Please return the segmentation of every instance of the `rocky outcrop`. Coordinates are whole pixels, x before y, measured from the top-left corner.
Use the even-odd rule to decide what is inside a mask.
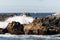
[[[15,34],[23,34],[24,33],[23,28],[24,28],[23,25],[22,25],[18,22],[14,22],[14,20],[11,24],[10,22],[7,27],[8,33]]]
[[[43,26],[50,26],[48,27],[54,26],[59,27],[60,25],[60,16],[59,18],[55,17],[54,18],[46,17],[44,18],[42,18],[42,22]]]
[[[39,35],[37,34],[42,35],[50,35],[59,34],[60,32],[60,25],[59,27],[60,23],[60,20],[59,22],[60,18],[53,17],[55,18],[51,19],[48,17],[46,18],[45,18],[42,20],[38,18],[35,18],[32,23],[28,24],[24,26],[24,30],[25,34],[32,34]]]
[[[41,22],[42,20],[42,26],[46,26],[47,32],[46,34],[52,35],[53,34],[59,34],[60,32],[60,19],[59,14],[53,14],[53,15],[43,18],[42,18]]]
[[[41,34],[39,35],[44,34],[46,33],[46,31],[45,33],[46,29],[43,25],[42,27],[41,19],[37,18],[35,18],[32,23],[24,26],[24,30],[25,34],[36,34],[34,35]]]
[[[5,29],[0,28],[0,34],[10,33],[13,34],[27,34],[40,35],[50,35],[59,34],[60,32],[60,28],[59,24],[60,26],[60,21],[56,21],[59,20],[59,19],[54,18],[53,20],[49,21],[51,19],[47,18],[43,19],[45,20],[41,20],[41,19],[36,17],[33,21],[32,23],[28,24],[21,24],[18,22],[12,21],[14,22],[9,23]],[[58,24],[58,25],[57,26],[57,24]]]
[[[0,34],[10,33],[13,34],[27,34],[40,35],[50,35],[59,34],[60,32],[60,17],[56,17],[56,14],[55,16],[53,15],[54,16],[50,15],[52,16],[48,16],[46,17],[41,19],[36,17],[33,21],[32,23],[26,24],[20,24],[20,22],[13,21],[7,25],[8,26],[4,29],[0,28]],[[28,16],[30,15],[26,14],[24,14]],[[28,18],[27,20],[29,21]]]
[[[60,32],[60,27],[47,27],[46,35],[50,35],[59,34]]]

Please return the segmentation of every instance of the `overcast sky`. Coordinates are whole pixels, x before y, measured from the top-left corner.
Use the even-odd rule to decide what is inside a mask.
[[[12,13],[17,12],[15,13],[20,12],[59,12],[60,10],[60,0],[0,0],[0,13],[5,12],[3,13],[9,12],[11,13],[14,12]]]

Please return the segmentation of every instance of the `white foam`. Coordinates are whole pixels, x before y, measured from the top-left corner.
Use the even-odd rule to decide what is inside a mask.
[[[3,29],[7,27],[8,23],[9,22],[0,22],[0,28],[4,28]]]
[[[34,19],[35,18],[25,16],[24,14],[23,16],[19,16],[9,17],[6,21],[2,22],[0,20],[0,28],[6,28],[8,24],[9,23],[13,21],[20,22],[22,24],[27,24],[31,23]]]
[[[14,21],[19,22],[22,24],[28,24],[32,22],[33,20],[33,18],[32,17],[22,16],[13,16],[15,17],[11,17],[6,20],[6,22],[10,22]]]

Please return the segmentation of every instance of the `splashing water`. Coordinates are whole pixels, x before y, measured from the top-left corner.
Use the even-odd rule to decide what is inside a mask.
[[[5,34],[0,34],[0,40],[60,40],[60,37],[55,37],[55,35],[52,36],[48,35],[49,36],[45,35],[17,35]],[[20,22],[22,24],[27,24],[31,23],[34,19],[35,18],[24,16],[13,16],[15,17],[11,17],[6,20],[7,21],[1,22],[0,20],[0,28],[6,28],[6,27],[8,24],[9,23],[13,21]],[[60,34],[58,35],[56,36],[59,36]],[[7,37],[7,35],[8,35],[8,36]]]
[[[32,22],[33,20],[33,18],[32,17],[24,16],[26,15],[22,16],[15,16],[7,19],[6,21],[8,22],[17,21],[15,22],[20,22],[22,24],[28,24]]]
[[[2,22],[0,22],[0,28],[6,28],[6,27],[8,24],[9,23],[13,21],[20,22],[22,24],[27,24],[31,23],[34,19],[35,18],[31,17],[23,15],[24,16],[19,16],[9,17],[6,21]]]

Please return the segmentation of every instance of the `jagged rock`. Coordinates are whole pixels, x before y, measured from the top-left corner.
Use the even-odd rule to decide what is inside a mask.
[[[0,28],[0,34],[10,33],[13,34],[25,34],[23,33],[27,34],[31,34],[42,35],[40,34],[44,35],[44,34],[48,35],[59,34],[60,32],[60,16],[59,18],[55,16],[54,16],[50,15],[52,16],[46,17],[41,19],[36,17],[33,21],[32,23],[26,24],[21,24],[18,22],[12,21],[14,22],[9,23],[5,29]],[[30,15],[27,14],[23,14],[28,16]],[[14,16],[12,15],[11,15],[12,17]]]
[[[60,32],[60,27],[47,27],[47,33],[45,34],[50,35],[59,34]]]
[[[43,18],[42,18],[41,22],[42,20],[42,26],[46,26],[47,33],[45,33],[51,35],[55,34],[59,34],[60,32],[60,16],[59,18],[55,16],[52,18],[52,16],[50,17],[51,16]]]
[[[37,24],[35,23],[40,23],[41,21],[41,19],[36,17],[35,18],[32,23]]]
[[[24,30],[25,34],[45,34],[46,32],[45,33],[46,29],[46,28],[42,26],[41,20],[39,18],[35,18],[35,20],[33,20],[33,22],[24,26]]]
[[[24,33],[23,28],[24,28],[23,25],[22,25],[18,22],[14,22],[13,20],[13,22],[8,24],[7,29],[9,33],[14,34],[23,34]]]
[[[34,24],[34,25],[29,31],[30,34],[34,34],[38,35],[41,34],[39,35],[44,34],[42,35],[46,34],[46,28],[44,27],[40,24]]]
[[[51,19],[52,18],[47,17],[46,18],[42,18],[42,24],[43,26],[47,26],[52,27],[50,26],[55,26],[59,27],[60,23],[60,18],[55,17]]]
[[[49,21],[50,19],[49,18],[45,18],[45,20],[43,22],[46,23],[45,25],[43,26],[43,23],[41,22],[41,19],[37,18],[34,19],[33,22],[27,25],[24,26],[24,32],[25,32],[25,34],[40,34],[41,35],[41,34],[44,35],[45,33],[47,35],[59,34],[60,33],[60,27],[57,27],[57,24],[59,24],[59,21],[58,21],[59,19],[54,18],[54,19],[51,20],[52,23],[51,25]],[[47,23],[46,23],[47,22]],[[47,26],[48,25],[48,26]]]

